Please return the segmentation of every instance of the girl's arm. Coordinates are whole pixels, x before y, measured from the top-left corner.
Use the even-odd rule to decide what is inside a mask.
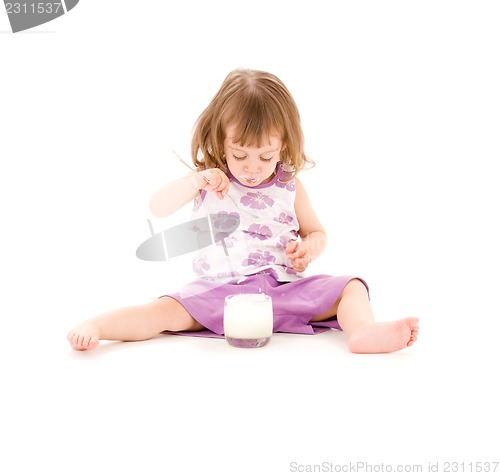
[[[153,194],[150,200],[150,210],[153,215],[160,217],[165,217],[170,215],[197,197],[200,191],[204,189],[214,192],[219,198],[223,198],[227,192],[229,185],[229,180],[225,174],[219,169],[208,169],[198,172],[191,172],[181,178],[167,184],[162,187]]]
[[[305,270],[311,261],[317,258],[324,251],[327,241],[326,233],[311,205],[305,188],[300,180],[295,178],[296,187],[295,210],[296,216],[299,223],[299,233],[302,241],[293,241],[288,244],[286,249],[287,257],[292,263],[295,271],[301,272]]]
[[[198,185],[196,178],[197,172],[190,172],[183,177],[173,181],[163,186],[152,195],[149,206],[152,214],[159,217],[165,217],[170,215],[197,197],[201,189]]]

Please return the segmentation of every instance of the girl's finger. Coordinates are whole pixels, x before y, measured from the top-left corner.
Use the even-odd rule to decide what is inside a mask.
[[[289,256],[290,259],[296,259],[301,258],[305,256],[307,252],[307,249],[306,249],[299,244],[298,242],[294,250]]]
[[[217,192],[219,192],[221,197],[224,197],[227,193],[229,189],[230,183],[229,179],[225,176],[224,177],[219,185],[216,189]]]
[[[296,271],[301,272],[305,271],[305,270],[310,262],[310,260],[306,258],[299,258],[294,261],[294,268]]]
[[[298,242],[294,241],[289,241],[286,247],[286,254],[288,255],[292,254],[296,250],[298,246]]]
[[[227,185],[226,183],[224,187],[221,191],[222,196],[224,196],[228,193],[230,184],[228,180]]]
[[[303,258],[307,255],[308,251],[308,249],[307,248],[303,246],[299,246],[296,252],[298,258]]]

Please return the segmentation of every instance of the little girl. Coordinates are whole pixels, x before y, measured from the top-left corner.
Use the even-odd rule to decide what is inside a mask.
[[[296,175],[309,161],[304,152],[304,141],[297,107],[285,85],[274,75],[256,70],[235,70],[228,75],[217,93],[196,123],[192,141],[192,158],[196,170],[158,190],[151,198],[150,209],[155,216],[165,217],[194,200],[194,217],[215,216],[215,243],[199,250],[193,264],[197,279],[176,292],[161,297],[147,304],[115,310],[98,316],[74,328],[66,337],[75,350],[92,350],[98,347],[100,339],[126,341],[146,340],[164,332],[181,334],[222,336],[224,297],[230,294],[264,292],[272,297],[274,320],[273,332],[313,334],[332,328],[341,329],[349,335],[349,351],[357,353],[382,353],[400,350],[415,343],[418,332],[418,318],[410,317],[392,322],[375,322],[369,301],[368,288],[363,280],[355,276],[303,275],[308,265],[322,253],[326,244],[326,233],[312,207],[303,185]]]

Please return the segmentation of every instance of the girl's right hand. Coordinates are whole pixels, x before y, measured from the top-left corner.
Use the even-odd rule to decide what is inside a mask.
[[[195,176],[198,188],[201,190],[203,189],[208,191],[212,191],[218,198],[223,199],[227,193],[229,189],[230,183],[229,179],[225,173],[221,170],[217,168],[211,168],[213,169],[208,169],[197,172]]]

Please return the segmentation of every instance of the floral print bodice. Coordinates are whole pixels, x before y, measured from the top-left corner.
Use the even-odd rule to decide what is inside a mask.
[[[285,256],[285,249],[289,241],[298,239],[299,225],[294,211],[295,191],[295,182],[284,168],[282,164],[278,162],[274,178],[270,182],[254,187],[249,187],[242,184],[229,173],[230,187],[227,195],[221,200],[212,193],[203,191],[195,206],[192,218],[199,218],[210,215],[211,219],[214,244],[201,249],[193,261],[194,272],[200,277],[226,281],[238,280],[246,276],[267,270],[271,271],[279,281],[295,281],[303,276],[294,271],[290,262]]]

